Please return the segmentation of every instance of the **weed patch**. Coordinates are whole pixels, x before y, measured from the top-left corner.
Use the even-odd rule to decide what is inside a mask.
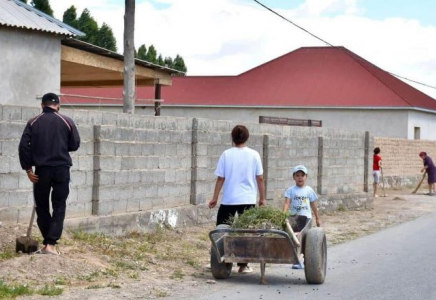
[[[176,269],[170,277],[172,279],[182,279],[184,276],[183,272],[181,271],[183,270],[177,269]]]
[[[29,286],[25,285],[9,285],[2,281],[0,281],[0,299],[11,299],[15,298],[19,296],[28,295],[32,295],[34,292]]]
[[[48,296],[56,296],[62,294],[63,290],[62,288],[57,288],[59,287],[46,285],[43,288],[39,289],[36,293],[41,295]]]

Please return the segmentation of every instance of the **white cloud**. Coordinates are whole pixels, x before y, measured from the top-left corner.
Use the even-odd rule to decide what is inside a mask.
[[[190,75],[232,75],[241,73],[267,61],[303,46],[319,46],[324,44],[250,1],[232,0],[216,0],[212,1],[198,0],[156,0],[170,6],[164,9],[158,9],[149,2],[136,3],[136,19],[135,46],[152,44],[164,55],[175,57],[176,53],[183,56],[188,67]],[[417,20],[397,19],[374,20],[364,17],[357,0],[307,0],[295,10],[279,10],[280,13],[290,18],[296,23],[333,44],[338,46],[342,45],[385,70],[431,84],[436,86],[436,26],[423,26]],[[110,24],[117,39],[119,52],[122,52],[123,25],[124,9],[122,0],[118,5],[110,4],[109,0],[75,0],[74,4],[80,13],[86,6],[101,25],[104,22]],[[56,16],[62,19],[62,13],[74,2],[70,1],[51,1]],[[436,99],[436,89],[421,89]]]
[[[359,11],[357,4],[357,0],[306,0],[297,10],[299,14],[303,16],[318,17],[324,14],[333,13],[357,14]]]

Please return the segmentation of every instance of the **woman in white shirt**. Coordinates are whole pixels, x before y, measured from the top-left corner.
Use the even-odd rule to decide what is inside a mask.
[[[215,173],[217,177],[213,198],[209,203],[209,208],[214,208],[218,202],[218,197],[222,187],[224,188],[221,203],[218,212],[216,225],[226,224],[229,217],[234,216],[237,212],[240,216],[246,209],[256,206],[257,192],[259,190],[259,206],[265,205],[265,193],[263,175],[263,168],[259,153],[251,148],[247,147],[247,141],[249,137],[249,131],[244,125],[236,125],[231,132],[233,142],[235,146],[223,152],[219,160]],[[252,271],[247,264],[238,264],[240,273],[247,273]]]

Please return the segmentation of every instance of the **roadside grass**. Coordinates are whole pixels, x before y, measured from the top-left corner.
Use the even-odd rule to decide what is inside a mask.
[[[38,290],[37,291],[36,293],[41,295],[48,296],[56,296],[62,294],[63,290],[64,289],[55,286],[45,285],[44,287]]]
[[[158,289],[159,290],[155,290],[155,292],[154,292],[156,296],[156,297],[161,298],[168,296],[168,293],[166,291]]]
[[[0,254],[0,261],[2,261],[14,258],[14,257],[18,256],[18,255],[12,247],[5,247],[1,253]]]
[[[8,284],[0,280],[0,299],[12,299],[16,298],[20,296],[31,295],[37,294],[47,296],[56,296],[62,294],[63,290],[62,288],[57,287],[53,285],[46,285],[42,288],[38,289],[34,289],[27,285],[17,284]]]
[[[0,281],[0,299],[11,299],[15,298],[19,296],[28,295],[32,295],[34,292],[29,286],[25,285],[9,285],[2,281]]]
[[[69,284],[71,282],[68,279],[62,276],[61,277],[57,277],[54,281],[54,284],[57,285],[61,285],[65,286]]]
[[[111,236],[98,233],[88,233],[81,231],[73,231],[69,232],[69,236],[68,245],[78,249],[83,252],[91,252],[96,255],[104,256],[111,267],[101,271],[78,277],[80,281],[96,282],[105,277],[117,277],[122,274],[129,278],[137,280],[140,276],[140,272],[149,270],[154,265],[159,264],[163,265],[168,264],[174,265],[175,270],[169,277],[176,280],[183,278],[184,275],[182,270],[184,266],[190,268],[197,270],[201,268],[201,263],[200,258],[209,251],[210,244],[207,232],[201,231],[186,239],[186,235],[177,230],[170,229],[165,227],[158,227],[154,232],[132,232],[124,236]]]
[[[178,269],[177,269],[175,270],[174,270],[172,275],[169,277],[172,279],[183,279],[184,275],[182,270]]]

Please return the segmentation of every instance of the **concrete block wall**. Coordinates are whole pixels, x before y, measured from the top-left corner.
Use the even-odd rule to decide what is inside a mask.
[[[421,170],[423,166],[423,162],[419,155],[420,151],[425,151],[433,160],[436,164],[436,142],[432,141],[382,138],[376,137],[374,140],[374,147],[380,147],[382,160],[385,183],[388,187],[405,186],[414,186],[421,180],[422,176]]]
[[[367,197],[370,161],[365,162],[365,150],[373,146],[372,137],[364,132],[357,132],[342,130],[282,126],[263,124],[238,123],[227,121],[217,121],[201,119],[194,119],[193,127],[196,157],[193,167],[196,180],[195,190],[191,196],[191,204],[203,204],[212,198],[215,182],[214,170],[222,152],[231,147],[231,129],[238,124],[246,125],[249,129],[250,135],[248,146],[258,151],[263,159],[268,204],[280,207],[283,202],[283,195],[286,189],[294,184],[292,177],[292,168],[299,164],[304,164],[309,170],[309,177],[308,184],[324,198],[329,200],[322,201],[323,208],[328,209],[341,205],[350,208],[356,208],[366,206],[371,206],[372,199]],[[367,139],[367,146],[365,149],[365,139]],[[323,142],[320,146],[320,136]]]
[[[323,141],[323,148],[322,185],[321,194],[346,194],[351,193],[364,192],[364,185],[362,181],[364,177],[364,149],[365,137],[364,133],[356,132],[344,132],[336,131],[324,136]]]
[[[33,204],[32,185],[25,172],[21,170],[18,154],[18,147],[21,136],[28,120],[41,113],[41,108],[4,105],[0,107],[0,142],[1,146],[0,159],[0,220],[4,221],[21,222],[27,221],[30,217]],[[72,177],[71,192],[68,202],[67,217],[82,217],[91,215],[91,209],[93,178],[93,167],[92,163],[93,145],[93,130],[92,126],[78,125],[82,140],[80,149],[76,153],[72,154],[73,166],[71,176]]]
[[[307,184],[317,191],[318,179],[318,137],[321,131],[316,128],[283,127],[283,131],[281,135],[269,136],[268,151],[267,199],[271,200],[280,199],[278,206],[281,206],[284,198],[284,193],[287,188],[295,184],[293,177],[292,169],[297,165],[304,164],[308,169],[309,175]]]
[[[188,119],[142,117],[142,122],[121,124],[128,127],[122,127],[115,125],[108,125],[96,126],[95,134],[96,150],[94,158],[96,162],[95,169],[95,186],[98,187],[94,195],[94,215],[105,215],[134,212],[162,208],[171,208],[190,204],[191,182],[191,127],[192,121]]]
[[[216,178],[214,174],[219,158],[223,151],[232,147],[231,130],[239,123],[227,121],[219,121],[204,119],[193,119],[193,146],[194,150],[193,165],[193,174],[196,184],[192,187],[191,204],[200,204],[205,203],[212,199]],[[262,158],[263,153],[263,136],[259,130],[260,124],[243,124],[249,128],[250,135],[249,140],[249,147],[258,151]]]
[[[182,211],[188,207],[195,207],[195,212],[192,218],[197,220],[202,216],[211,219],[209,210],[203,210],[204,204],[212,198],[215,182],[214,170],[222,152],[231,147],[231,131],[237,122],[186,118],[154,117],[97,111],[61,110],[73,119],[78,127],[82,141],[79,151],[73,153],[72,186],[67,209],[67,219],[109,216],[132,215],[164,209],[175,209]],[[330,129],[293,127],[264,124],[241,123],[250,129],[249,146],[259,152],[264,164],[268,204],[282,206],[284,190],[293,184],[291,169],[298,164],[305,164],[309,169],[309,183],[321,196],[321,205],[326,208],[342,205],[349,207],[362,207],[371,203],[367,196],[365,187],[368,183],[368,171],[372,165],[372,156],[365,163],[365,149],[373,147],[372,136],[368,138],[365,133]],[[0,221],[22,222],[28,220],[32,206],[32,186],[24,172],[20,169],[18,157],[18,143],[27,121],[41,111],[37,108],[10,106],[0,106]]]

